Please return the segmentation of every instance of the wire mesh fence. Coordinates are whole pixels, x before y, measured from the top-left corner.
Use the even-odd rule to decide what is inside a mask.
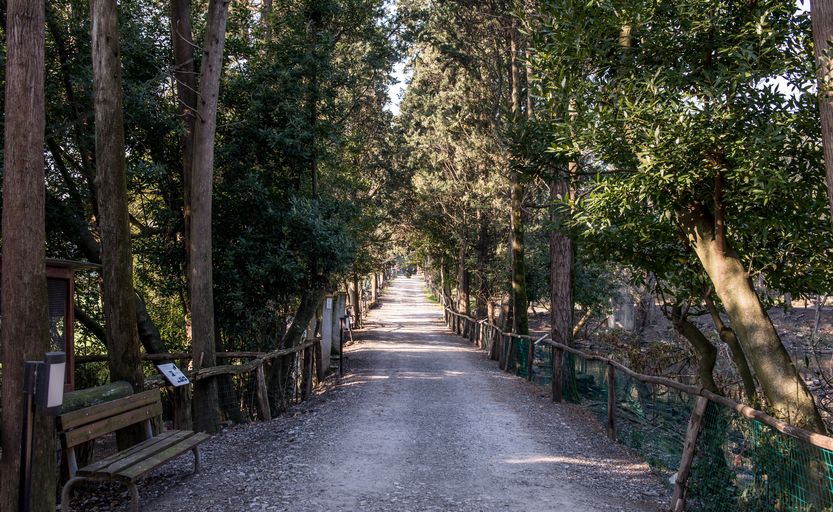
[[[778,431],[758,421],[739,417],[718,404],[710,403],[707,409],[703,429],[700,434],[688,490],[689,510],[714,512],[723,510],[808,512],[833,510],[833,453],[829,450],[814,446]]]
[[[446,324],[457,334],[464,335],[471,325],[479,324],[482,334],[476,343],[483,348],[499,355],[501,369],[544,386],[553,386],[553,375],[561,382],[558,392],[563,398],[588,408],[603,424],[607,423],[609,435],[634,450],[660,475],[681,493],[685,510],[700,512],[734,511],[833,512],[833,438],[817,435],[794,436],[787,433],[802,430],[777,428],[778,421],[757,410],[754,417],[740,412],[743,406],[694,386],[636,373],[603,357],[583,353],[549,341],[538,343],[531,337],[502,332],[496,326],[459,314],[445,307]],[[696,446],[688,460],[684,451],[695,403],[701,396],[709,399],[701,426],[693,433]],[[685,473],[688,480],[682,481],[677,477]],[[757,418],[768,418],[768,423]]]

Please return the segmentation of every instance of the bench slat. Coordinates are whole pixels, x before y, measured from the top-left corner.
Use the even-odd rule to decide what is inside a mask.
[[[69,412],[60,416],[61,430],[69,430],[75,428],[126,412],[130,410],[146,406],[161,400],[160,389],[153,389],[115,400]]]
[[[108,456],[79,469],[78,473],[93,473],[102,470],[111,464],[142,450],[154,445],[165,442],[166,443],[170,442],[169,438],[181,432],[181,431],[172,430],[163,432],[159,435],[135,445],[123,451],[114,453]],[[180,436],[173,442],[184,437]]]
[[[181,442],[146,459],[128,468],[117,473],[117,475],[128,479],[133,480],[150,471],[167,461],[183,453],[192,449],[210,437],[207,433],[195,433]]]
[[[66,447],[70,448],[87,441],[154,417],[162,414],[162,406],[160,401],[148,405],[122,413],[118,415],[113,415],[65,432]]]

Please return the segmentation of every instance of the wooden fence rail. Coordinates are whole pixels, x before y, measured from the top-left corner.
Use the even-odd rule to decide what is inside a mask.
[[[688,428],[670,510],[680,511],[685,509],[685,496],[686,482],[694,455],[696,442],[703,423],[703,415],[709,401],[716,403],[744,418],[757,421],[787,436],[821,449],[833,451],[833,438],[806,430],[773,417],[764,412],[710,391],[700,386],[689,385],[667,378],[639,373],[608,357],[590,353],[554,341],[547,335],[535,340],[530,336],[506,332],[485,320],[479,320],[453,310],[450,299],[433,290],[443,305],[445,322],[453,332],[463,335],[476,327],[481,334],[491,329],[492,338],[500,343],[499,368],[509,371],[508,360],[515,339],[526,339],[530,345],[527,355],[528,379],[532,378],[535,343],[551,347],[553,364],[552,379],[552,399],[559,403],[562,399],[564,352],[589,360],[597,361],[606,365],[607,395],[607,434],[612,439],[616,440],[615,374],[617,370],[635,380],[648,384],[663,386],[696,398]],[[476,342],[482,348],[485,341],[480,337]]]
[[[320,339],[313,339],[293,347],[266,352],[252,352],[248,351],[232,352],[221,352],[216,354],[217,359],[225,360],[238,359],[250,359],[242,364],[229,364],[206,367],[197,370],[181,369],[191,382],[228,375],[238,375],[254,373],[255,404],[259,418],[268,422],[272,416],[269,404],[267,380],[265,375],[264,364],[272,360],[295,355],[304,352],[304,363],[301,367],[301,400],[307,399],[311,395],[315,367],[313,363],[313,354],[320,343]],[[143,354],[142,359],[150,362],[173,361],[190,361],[194,356],[190,353],[177,353]],[[145,378],[144,384],[146,388],[168,386],[168,383],[160,374]],[[76,364],[107,361],[107,354],[76,356]],[[192,403],[188,400],[172,403],[172,408],[183,407],[190,408]],[[175,411],[174,418],[180,417]],[[182,428],[183,424],[176,427]]]

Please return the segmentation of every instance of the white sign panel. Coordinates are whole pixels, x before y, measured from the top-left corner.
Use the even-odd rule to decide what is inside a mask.
[[[329,310],[331,310],[333,306],[333,301],[332,297],[328,297],[325,302],[326,302],[325,308]]]
[[[175,387],[179,387],[190,383],[189,379],[188,379],[174,363],[167,363],[156,366],[169,383]]]

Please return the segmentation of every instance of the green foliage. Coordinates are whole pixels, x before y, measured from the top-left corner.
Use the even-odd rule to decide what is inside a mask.
[[[796,13],[794,6],[777,1],[747,3],[691,1],[663,4],[623,2],[584,3],[567,0],[545,2],[537,19],[545,28],[534,35],[533,63],[542,71],[540,84],[552,122],[552,152],[578,159],[585,174],[594,175],[586,194],[577,204],[576,224],[587,239],[617,261],[649,269],[674,289],[698,287],[703,275],[676,226],[676,214],[690,204],[714,205],[715,182],[721,180],[729,236],[752,275],[763,274],[770,286],[797,294],[814,293],[830,285],[830,266],[826,264],[833,248],[828,222],[820,150],[816,99],[809,86],[814,81],[807,15]]]
[[[216,138],[213,230],[216,310],[220,336],[230,350],[272,346],[295,309],[299,295],[311,286],[334,287],[347,273],[369,271],[391,256],[392,207],[406,182],[394,167],[396,137],[385,103],[391,70],[402,46],[396,35],[400,20],[379,0],[277,0],[269,17],[249,8],[230,8]],[[129,192],[136,288],[170,350],[186,350],[186,307],[184,198],[180,138],[183,133],[173,75],[169,2],[124,0],[119,5]],[[96,259],[97,222],[88,0],[63,0],[47,5],[47,251],[50,256],[77,260]],[[79,306],[97,323],[103,322],[97,280],[79,280]],[[192,3],[195,45],[201,47],[207,2]],[[87,328],[79,327],[78,344],[90,353],[104,353],[104,347]],[[319,191],[312,191],[313,169],[319,177]],[[93,365],[89,366],[90,382],[97,379]]]

